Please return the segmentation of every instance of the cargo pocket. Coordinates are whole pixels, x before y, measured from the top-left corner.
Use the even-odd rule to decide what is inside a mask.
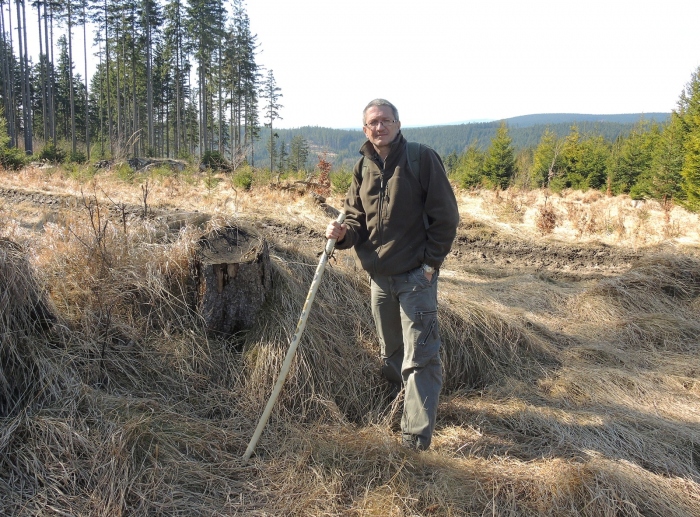
[[[420,366],[424,366],[435,356],[439,353],[440,342],[438,325],[437,310],[427,311],[422,311],[418,310],[416,313],[416,322],[421,329],[416,342],[414,352],[415,360]]]

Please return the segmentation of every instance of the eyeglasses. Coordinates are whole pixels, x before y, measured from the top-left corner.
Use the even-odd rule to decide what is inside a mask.
[[[364,124],[367,127],[375,130],[379,128],[380,124],[387,128],[391,126],[396,123],[396,120],[373,120]]]

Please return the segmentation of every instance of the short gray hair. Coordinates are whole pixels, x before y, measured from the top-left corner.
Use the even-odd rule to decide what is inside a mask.
[[[369,108],[374,107],[388,106],[392,110],[395,121],[399,121],[399,114],[397,109],[392,103],[385,99],[378,98],[369,102],[363,111],[363,126],[366,122],[365,118],[366,112]]]

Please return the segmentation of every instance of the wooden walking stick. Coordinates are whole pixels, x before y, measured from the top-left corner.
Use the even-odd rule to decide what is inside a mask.
[[[247,462],[251,456],[266,424],[270,416],[273,407],[280,393],[285,380],[288,374],[297,348],[306,325],[307,319],[317,291],[320,284],[321,277],[325,269],[326,265],[335,245],[336,239],[329,239],[325,247],[318,265],[293,337],[290,344],[278,377],[270,397],[251,440],[243,457],[243,461]],[[345,218],[345,214],[341,212],[335,221],[342,224]]]

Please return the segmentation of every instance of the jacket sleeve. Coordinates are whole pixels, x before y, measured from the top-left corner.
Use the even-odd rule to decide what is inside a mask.
[[[343,240],[336,242],[336,247],[340,249],[347,249],[359,244],[367,240],[368,236],[365,213],[360,195],[360,189],[362,181],[362,167],[363,159],[361,158],[355,165],[353,172],[353,179],[344,203],[344,211],[346,215],[345,223],[347,226],[347,231]]]
[[[440,157],[431,148],[426,148],[420,158],[420,180],[425,192],[424,212],[427,217],[427,242],[423,262],[438,269],[441,266],[451,248],[459,222],[459,215],[456,198]]]

